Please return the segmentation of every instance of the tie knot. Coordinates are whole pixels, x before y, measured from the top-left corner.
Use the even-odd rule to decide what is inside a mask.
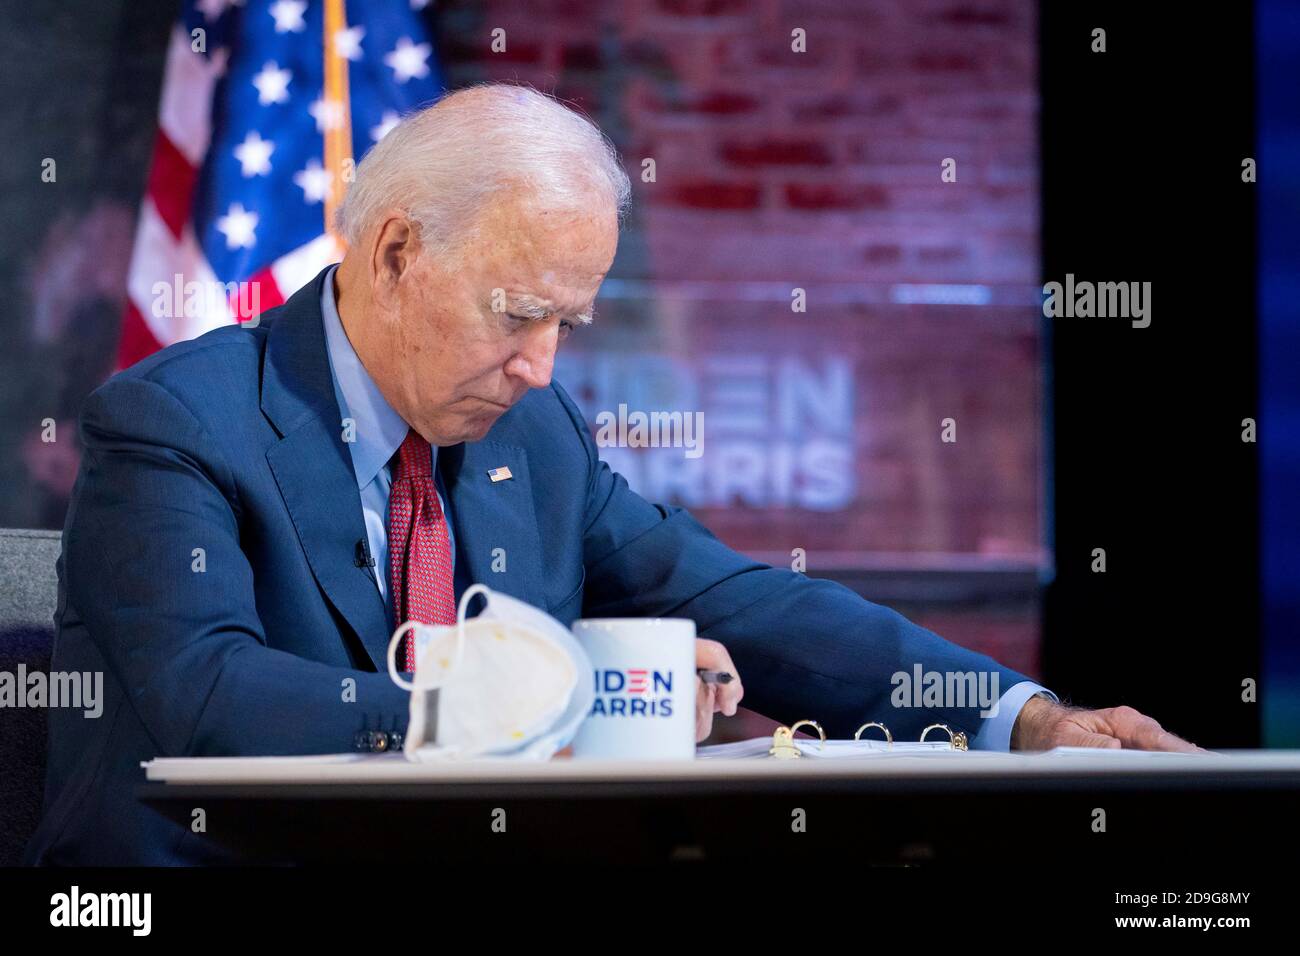
[[[397,452],[392,480],[397,481],[404,478],[427,477],[432,475],[430,444],[411,428]]]

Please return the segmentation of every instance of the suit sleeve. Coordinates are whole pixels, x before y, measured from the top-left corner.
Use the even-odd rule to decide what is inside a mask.
[[[584,548],[586,587],[583,610],[586,616],[674,616],[695,619],[698,635],[724,644],[738,667],[745,690],[744,706],[783,722],[815,718],[831,737],[849,737],[866,721],[882,721],[898,738],[914,740],[927,723],[942,722],[973,737],[982,727],[979,680],[989,692],[982,699],[996,702],[1004,691],[1027,678],[989,658],[953,644],[839,584],[759,563],[727,547],[682,508],[650,503],[631,490],[623,478],[602,461],[588,429],[573,401],[556,385],[556,389],[585,448],[588,462]],[[918,700],[896,675],[906,674],[909,689],[919,664],[922,674],[962,675],[964,700],[952,694],[935,706],[913,707]]]
[[[81,416],[83,461],[63,541],[68,602],[84,620],[90,636],[163,756],[339,753],[352,749],[353,735],[361,729],[406,730],[409,697],[384,674],[334,667],[269,648],[255,606],[252,570],[240,547],[239,498],[229,467],[190,411],[167,390],[145,379],[117,377],[92,394]]]

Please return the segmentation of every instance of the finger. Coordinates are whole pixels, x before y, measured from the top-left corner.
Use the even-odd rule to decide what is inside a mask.
[[[728,716],[734,716],[744,692],[738,669],[724,645],[718,642],[706,639],[697,639],[697,666],[732,674],[733,678],[729,683],[717,685],[718,703],[716,709]]]
[[[700,668],[715,669],[720,670],[725,669],[725,665],[730,663],[730,658],[724,646],[719,642],[708,639],[698,638],[695,643],[696,647],[696,666]]]
[[[727,684],[714,686],[718,688],[717,701],[717,709],[721,711],[727,716],[732,716],[736,714],[738,705],[743,696],[743,685],[737,677]]]
[[[714,715],[710,714],[695,714],[695,743],[701,743],[701,741],[708,739],[708,736],[714,732]]]
[[[1167,732],[1152,718],[1142,717],[1117,735],[1125,748],[1129,749],[1152,750],[1161,750],[1165,748],[1166,739],[1174,736]]]
[[[705,709],[698,709],[696,716],[696,742],[698,743],[704,740],[711,734],[712,726],[712,714],[711,710]]]
[[[1158,721],[1128,706],[1121,706],[1099,712],[1099,716],[1104,720],[1110,733],[1119,739],[1125,748],[1151,751],[1172,750],[1179,752],[1194,752],[1193,746],[1164,730]]]
[[[708,737],[711,732],[713,705],[714,701],[710,687],[697,677],[696,714],[696,739],[697,743]]]
[[[1126,748],[1185,753],[1211,753],[1166,730],[1155,720],[1130,707],[1122,706],[1104,712],[1114,734],[1121,739]]]
[[[1089,747],[1107,749],[1119,749],[1123,746],[1118,738],[1107,733],[1094,731],[1088,726],[1082,725],[1076,721],[1068,721],[1060,725],[1050,737],[1050,746]],[[1095,714],[1085,714],[1089,718]]]
[[[1170,732],[1161,730],[1157,746],[1150,749],[1173,752],[1190,753],[1208,753],[1212,752],[1191,743]]]
[[[712,727],[712,719],[711,714],[697,714],[697,721],[695,741],[697,744],[705,740],[710,736]]]

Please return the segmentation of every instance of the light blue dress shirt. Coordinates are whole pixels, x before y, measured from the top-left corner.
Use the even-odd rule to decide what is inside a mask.
[[[982,726],[968,744],[971,749],[1009,751],[1011,734],[1015,721],[1024,705],[1031,697],[1038,693],[1044,693],[1054,701],[1060,702],[1054,693],[1031,681],[1022,681],[1013,685],[999,697],[997,715],[982,719]]]
[[[409,426],[389,405],[360,361],[348,339],[337,310],[333,281],[337,266],[332,268],[324,284],[321,301],[328,355],[341,415],[355,422],[355,441],[348,443],[360,495],[370,551],[376,563],[375,580],[392,617],[392,600],[387,587],[388,548],[387,543],[387,516],[391,479],[389,463],[407,434]],[[1057,701],[1056,695],[1032,681],[1021,681],[1000,696],[997,716],[983,719],[981,728],[968,743],[972,749],[1008,751],[1013,724],[1027,700],[1040,691]],[[438,493],[447,520],[454,568],[455,544],[450,515],[439,482]],[[431,447],[431,465],[436,473],[437,447]]]
[[[324,282],[321,302],[328,356],[336,395],[342,418],[353,420],[355,440],[348,443],[361,501],[369,549],[375,563],[374,578],[392,619],[392,597],[388,592],[388,551],[387,522],[391,477],[389,463],[406,437],[409,426],[388,403],[364,367],[347,337],[337,309],[334,290],[335,265]],[[451,516],[438,479],[436,485],[443,513],[446,517],[454,570],[455,544]],[[431,446],[431,467],[436,477],[437,447]]]

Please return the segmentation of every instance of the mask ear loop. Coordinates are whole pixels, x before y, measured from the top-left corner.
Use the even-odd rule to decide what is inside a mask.
[[[414,620],[406,622],[399,626],[392,636],[387,651],[387,667],[389,676],[396,685],[405,690],[412,692],[416,690],[416,685],[402,678],[396,668],[395,659],[396,648],[405,634],[420,624]]]
[[[411,620],[404,623],[394,632],[387,649],[387,665],[389,676],[397,686],[408,691],[436,689],[442,684],[438,682],[418,683],[410,682],[401,677],[396,668],[395,656],[397,647],[407,632],[421,626],[420,622]],[[457,635],[455,657],[448,674],[457,667],[462,659],[465,639],[464,630],[468,601],[481,592],[485,595],[489,603],[491,591],[485,585],[475,584],[465,591],[459,604],[457,616]]]

